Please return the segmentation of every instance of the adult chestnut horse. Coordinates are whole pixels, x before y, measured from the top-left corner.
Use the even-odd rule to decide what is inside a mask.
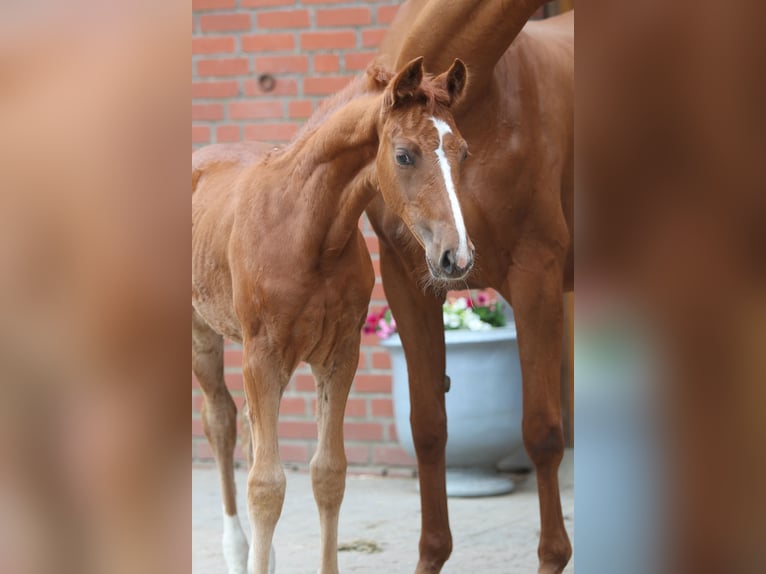
[[[343,418],[347,397],[358,362],[360,335],[374,283],[373,268],[357,223],[364,209],[378,194],[425,249],[430,271],[437,280],[464,277],[473,264],[473,245],[467,236],[456,193],[466,148],[448,108],[460,97],[466,82],[466,69],[459,59],[438,78],[424,77],[421,57],[407,64],[395,77],[374,65],[362,80],[366,94],[340,105],[320,126],[306,130],[287,148],[266,154],[263,144],[213,145],[192,154],[192,366],[204,395],[203,425],[220,469],[224,506],[224,555],[230,574],[265,574],[269,570],[271,541],[284,499],[285,477],[278,453],[277,421],[281,395],[300,360],[310,364],[317,382],[319,440],[310,468],[321,528],[321,574],[337,574],[337,520],[345,485],[346,462],[343,439]],[[232,455],[236,439],[236,408],[223,379],[223,336],[244,344],[243,370],[254,459],[248,478],[248,504],[253,533],[250,557],[236,510]]]
[[[563,452],[560,394],[563,292],[573,288],[573,178],[574,20],[572,12],[541,22],[526,22],[544,2],[537,0],[464,0],[451,2],[411,0],[402,5],[380,49],[380,55],[399,66],[413,56],[424,56],[429,69],[444,70],[458,53],[471,71],[471,81],[452,113],[471,151],[460,177],[460,202],[466,226],[476,246],[476,263],[466,282],[473,288],[496,288],[513,306],[518,333],[523,381],[523,433],[525,446],[535,466],[540,500],[541,532],[538,552],[541,572],[561,572],[571,556],[571,546],[563,523],[557,473]],[[452,551],[446,499],[445,470],[446,419],[444,398],[445,352],[441,307],[446,288],[466,288],[466,283],[445,281],[424,291],[422,278],[427,272],[418,238],[408,231],[407,222],[382,201],[374,200],[366,211],[380,239],[381,272],[387,298],[397,323],[408,364],[411,405],[411,422],[418,463],[422,512],[420,556],[416,574],[438,573]],[[363,89],[356,81],[322,106],[308,123],[319,124],[337,105]]]
[[[541,517],[539,553],[540,572],[562,572],[571,555],[571,546],[563,523],[557,473],[563,452],[560,394],[560,376],[564,290],[573,288],[574,14],[570,13],[544,21],[525,23],[543,2],[538,0],[444,2],[415,0],[403,5],[380,50],[399,66],[413,55],[423,55],[430,70],[441,71],[454,54],[460,54],[471,72],[471,82],[453,115],[472,152],[461,173],[461,201],[467,228],[476,246],[476,265],[467,282],[473,287],[493,287],[512,303],[517,327],[523,382],[523,441],[536,469]],[[387,299],[395,316],[408,364],[412,408],[411,421],[418,460],[422,509],[422,528],[418,574],[438,573],[452,549],[447,515],[444,448],[447,439],[444,399],[445,352],[441,308],[443,294],[423,291],[417,286],[423,262],[414,252],[416,242],[395,212],[376,200],[367,211],[381,242],[381,270]]]

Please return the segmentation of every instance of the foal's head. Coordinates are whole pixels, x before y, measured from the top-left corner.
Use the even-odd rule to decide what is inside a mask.
[[[467,145],[461,136],[451,115],[450,107],[460,97],[466,82],[466,67],[460,60],[456,60],[448,71],[434,78],[423,75],[423,58],[418,58],[407,65],[388,82],[384,92],[376,169],[381,192],[386,203],[404,222],[425,250],[426,259],[431,275],[437,279],[451,280],[464,278],[473,266],[474,248],[467,234],[459,201],[460,166],[467,156]]]

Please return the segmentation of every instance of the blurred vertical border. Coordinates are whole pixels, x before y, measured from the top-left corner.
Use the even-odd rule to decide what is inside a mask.
[[[666,572],[763,573],[763,542],[766,538],[766,426],[763,411],[766,400],[766,188],[762,171],[766,148],[763,4],[747,2],[624,0],[579,3],[576,12],[576,66],[577,244],[575,359],[576,459],[576,568],[588,574]]]
[[[189,572],[190,476],[188,458],[188,347],[189,205],[188,197],[190,5],[176,0],[116,2],[88,0],[26,2],[11,0],[0,5],[0,384],[0,571],[8,573]]]

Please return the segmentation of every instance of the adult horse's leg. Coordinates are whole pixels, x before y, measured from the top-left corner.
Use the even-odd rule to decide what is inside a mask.
[[[408,368],[411,407],[410,420],[418,463],[421,504],[421,536],[419,546],[419,560],[415,574],[434,574],[439,572],[451,553],[452,543],[448,517],[445,476],[445,449],[447,437],[447,425],[445,407],[445,351],[442,310],[443,299],[423,292],[409,277],[398,257],[381,240],[381,271],[387,299],[395,318],[405,354]]]
[[[562,296],[562,272],[564,258],[556,250],[537,246],[517,249],[508,280],[512,292],[503,294],[511,297],[517,329],[523,381],[523,438],[526,449],[536,468],[541,519],[541,532],[538,554],[540,561],[540,573],[560,573],[571,557],[571,546],[564,526],[559,492],[558,471],[564,448],[560,398],[560,371],[562,344],[563,305]]]
[[[236,441],[236,423],[237,411],[236,406],[225,385],[223,373],[223,338],[211,329],[207,323],[192,309],[192,369],[198,380],[203,393],[202,418],[203,430],[210,444],[219,469],[224,508],[223,553],[229,574],[246,574],[248,545],[237,514],[234,475],[234,463],[233,458]]]
[[[281,513],[285,494],[286,480],[278,449],[278,414],[281,397],[289,377],[279,359],[272,355],[260,352],[256,341],[247,338],[244,343],[243,373],[247,400],[254,459],[248,477],[248,501],[250,521],[252,529],[252,541],[248,563],[249,574],[267,574],[274,571],[273,551],[271,547],[274,531]]]
[[[344,349],[333,357],[333,364],[312,369],[317,382],[317,418],[319,439],[317,449],[310,463],[310,469],[314,496],[319,512],[321,535],[321,562],[319,574],[338,574],[337,553],[338,516],[344,494],[347,464],[344,447],[343,428],[344,412],[349,391],[358,364],[359,348],[359,335],[356,335]]]

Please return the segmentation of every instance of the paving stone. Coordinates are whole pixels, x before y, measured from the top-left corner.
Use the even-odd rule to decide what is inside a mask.
[[[535,573],[537,566],[536,552],[539,532],[538,500],[534,473],[527,476],[513,475],[517,486],[513,493],[497,497],[466,499],[450,498],[448,502],[453,539],[453,553],[442,574],[462,574],[473,572],[484,574]],[[339,543],[358,547],[361,551],[371,547],[364,543],[373,543],[382,551],[373,553],[350,551],[339,552],[339,568],[342,573],[378,574],[383,573],[408,574],[413,572],[416,564],[420,521],[420,508],[416,479],[357,475],[348,477],[345,497],[340,516]],[[287,471],[287,489],[284,509],[273,540],[277,556],[277,574],[309,574],[317,571],[319,562],[319,524],[308,473]],[[192,528],[193,574],[226,574],[221,548],[222,526],[221,503],[217,470],[211,468],[193,468],[193,517]],[[572,540],[574,529],[573,451],[567,451],[560,469],[562,503],[566,527]],[[246,472],[240,469],[236,474],[240,515],[248,533],[245,505]],[[564,573],[574,573],[574,567],[571,561]]]

